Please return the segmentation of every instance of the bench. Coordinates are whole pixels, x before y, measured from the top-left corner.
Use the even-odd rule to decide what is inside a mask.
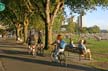
[[[91,58],[91,54],[90,49],[86,49],[89,50],[89,53],[85,53],[81,54],[81,52],[79,48],[77,47],[70,48],[70,46],[68,44],[65,49],[65,51],[68,51],[68,55],[69,57],[69,52],[75,53],[79,54],[79,60],[81,60],[81,57],[84,57],[86,60],[88,55],[89,57],[89,61]]]

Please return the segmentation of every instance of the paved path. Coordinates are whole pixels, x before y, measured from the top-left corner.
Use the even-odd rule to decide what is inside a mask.
[[[67,66],[63,65],[61,65],[58,63],[54,63],[50,62],[50,57],[48,56],[43,57],[41,56],[31,57],[33,56],[29,55],[28,56],[27,49],[24,45],[19,44],[15,44],[17,43],[12,41],[11,43],[11,40],[3,41],[0,40],[0,62],[1,60],[0,67],[0,71],[100,71],[98,70],[97,70],[94,68],[87,66],[81,64],[84,63],[84,60],[80,62],[74,62],[74,59],[73,59],[69,57],[73,55],[71,54],[72,55],[68,56],[67,62]],[[76,55],[76,59],[78,59],[77,57]],[[87,62],[86,60],[85,62]]]

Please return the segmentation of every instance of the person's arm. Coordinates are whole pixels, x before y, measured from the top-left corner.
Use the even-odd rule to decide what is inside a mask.
[[[72,47],[76,47],[76,45],[75,44],[71,44],[74,46]]]
[[[84,45],[82,45],[85,51],[86,51],[86,46]]]
[[[56,43],[56,41],[54,41],[51,45],[57,44]]]

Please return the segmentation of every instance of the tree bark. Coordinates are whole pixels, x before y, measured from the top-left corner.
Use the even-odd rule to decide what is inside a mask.
[[[26,17],[25,16],[24,23],[24,44],[26,42],[28,35],[28,31],[29,19]]]
[[[45,49],[48,49],[48,44],[52,43],[51,42],[52,37],[51,39],[50,37],[52,36],[50,34],[52,33],[48,30],[50,30],[50,23],[51,25],[50,20],[51,22],[50,17],[50,0],[47,0],[46,5],[46,11],[45,9],[46,16],[45,29]]]
[[[52,43],[52,25],[51,27],[49,23],[46,23],[45,28],[45,49],[48,49],[48,45]]]
[[[51,14],[50,8],[50,4],[51,6],[50,1],[51,0],[47,0],[46,3],[46,8],[45,12],[46,16],[45,29],[45,49],[48,49],[48,45],[52,43],[52,29],[55,17],[56,17],[57,13],[61,8],[62,6],[63,8],[63,1],[61,0],[58,1],[55,7],[55,8]]]
[[[48,26],[46,22],[45,25],[46,23],[45,28],[45,49],[48,49],[48,36],[49,38],[48,31]]]
[[[16,39],[17,41],[20,36],[20,34],[21,24],[18,22],[15,23],[16,29]]]

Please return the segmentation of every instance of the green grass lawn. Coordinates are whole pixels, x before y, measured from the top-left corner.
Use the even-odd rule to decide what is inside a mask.
[[[106,64],[106,66],[108,66],[108,40],[100,40],[100,41],[97,41],[96,39],[88,39],[86,40],[87,42],[86,47],[90,49],[92,54],[92,58],[93,58],[93,60],[95,60],[97,62],[91,63],[87,65],[93,66],[93,67],[100,68],[100,69],[103,69],[102,71],[104,71],[104,70],[106,68],[104,64]],[[76,45],[78,43],[78,37],[74,37],[73,40]],[[67,42],[69,42],[69,40],[66,39]],[[101,66],[103,63],[104,67],[103,66]],[[108,67],[107,68],[108,69]],[[105,67],[105,68],[104,67]]]
[[[91,39],[92,40],[87,40],[88,44],[87,43],[87,48],[90,48],[93,55],[93,59],[94,58],[99,61],[105,62],[106,60],[108,63],[108,40],[101,40],[99,41]]]

